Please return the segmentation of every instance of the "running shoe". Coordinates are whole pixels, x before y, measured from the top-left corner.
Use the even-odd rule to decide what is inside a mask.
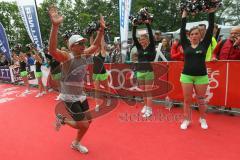
[[[87,154],[88,152],[88,151],[87,147],[84,146],[79,143],[73,142],[72,141],[71,148],[80,152],[84,154]]]

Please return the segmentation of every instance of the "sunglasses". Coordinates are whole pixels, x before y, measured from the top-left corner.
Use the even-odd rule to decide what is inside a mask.
[[[74,43],[74,45],[84,46],[85,44],[85,42],[81,41]]]

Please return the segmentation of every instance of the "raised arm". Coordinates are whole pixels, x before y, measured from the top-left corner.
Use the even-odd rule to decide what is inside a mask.
[[[184,10],[182,14],[182,20],[181,24],[182,22],[180,32],[180,37],[182,44],[183,48],[185,48],[185,45],[188,44],[188,39],[186,35],[186,28],[187,16],[187,12]]]
[[[134,43],[137,48],[140,48],[141,46],[136,36],[136,32],[137,26],[133,24],[132,36]]]
[[[204,45],[208,48],[208,47],[211,43],[213,35],[214,23],[214,11],[216,10],[210,10],[209,12],[208,19],[209,25],[207,31],[203,40]]]
[[[84,54],[92,54],[100,47],[102,38],[104,34],[105,24],[105,22],[102,15],[100,17],[100,28],[97,33],[97,35],[93,43],[90,47],[84,50]]]
[[[102,36],[101,45],[101,55],[104,57],[106,57],[106,45],[105,41],[104,36]]]
[[[148,22],[147,20],[146,24],[148,31],[150,44],[149,45],[154,47],[155,49],[155,43],[153,34],[150,24],[149,20]]]
[[[50,34],[49,45],[49,52],[57,61],[61,62],[65,61],[69,59],[69,57],[67,53],[57,49],[58,37],[58,31],[59,27],[63,21],[63,17],[62,16],[58,14],[57,8],[55,6],[51,6],[49,9],[49,15],[51,20],[52,26]]]

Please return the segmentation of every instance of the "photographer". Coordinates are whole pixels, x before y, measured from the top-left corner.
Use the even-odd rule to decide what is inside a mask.
[[[213,8],[208,10],[209,16],[209,26],[206,33],[204,38],[202,40],[200,28],[196,27],[191,28],[189,32],[189,39],[187,38],[186,33],[186,25],[188,12],[185,9],[182,14],[182,24],[180,34],[181,42],[184,52],[184,68],[180,78],[180,81],[182,85],[184,100],[184,119],[180,127],[182,129],[187,129],[191,122],[191,108],[193,89],[195,89],[197,101],[200,109],[200,116],[199,120],[202,129],[207,129],[208,127],[206,120],[206,110],[207,108],[206,93],[209,82],[205,60],[207,51],[212,39],[213,34],[214,22],[214,13],[216,9]]]
[[[140,88],[144,90],[151,90],[152,88],[154,78],[154,74],[153,69],[150,63],[154,61],[156,54],[155,43],[154,38],[150,24],[152,22],[149,20],[144,20],[143,23],[147,25],[149,37],[147,34],[141,35],[140,36],[139,40],[137,39],[136,34],[137,24],[133,22],[133,29],[132,36],[137,49],[138,55],[138,63],[136,67],[137,74],[137,78]],[[151,107],[152,103],[152,99],[151,95],[146,95],[148,96],[144,96],[144,106],[142,110],[141,111],[143,117],[150,117],[152,114],[152,109]]]

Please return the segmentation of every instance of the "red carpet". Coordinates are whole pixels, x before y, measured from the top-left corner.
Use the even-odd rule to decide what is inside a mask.
[[[132,119],[125,117],[125,113],[135,115],[141,108],[141,104],[130,108],[125,102],[121,101],[116,109],[106,115],[94,120],[82,143],[87,146],[90,154],[84,155],[69,148],[70,144],[75,135],[75,131],[68,127],[62,127],[59,133],[53,129],[55,102],[56,93],[51,93],[40,98],[34,98],[37,92],[35,88],[28,97],[19,97],[20,93],[24,91],[24,87],[10,85],[4,84],[0,84],[0,159],[3,160],[97,160],[193,160],[238,160],[240,151],[240,118],[219,114],[208,113],[209,130],[201,130],[198,121],[198,114],[195,110],[193,113],[193,123],[187,131],[183,131],[179,129],[179,122],[173,120],[172,115],[182,113],[181,109],[175,108],[170,112],[163,107],[158,105],[154,105],[154,113],[161,112],[168,116],[168,120],[155,120],[147,122],[134,122],[137,118],[132,117]],[[11,91],[7,90],[7,88],[13,89]]]

